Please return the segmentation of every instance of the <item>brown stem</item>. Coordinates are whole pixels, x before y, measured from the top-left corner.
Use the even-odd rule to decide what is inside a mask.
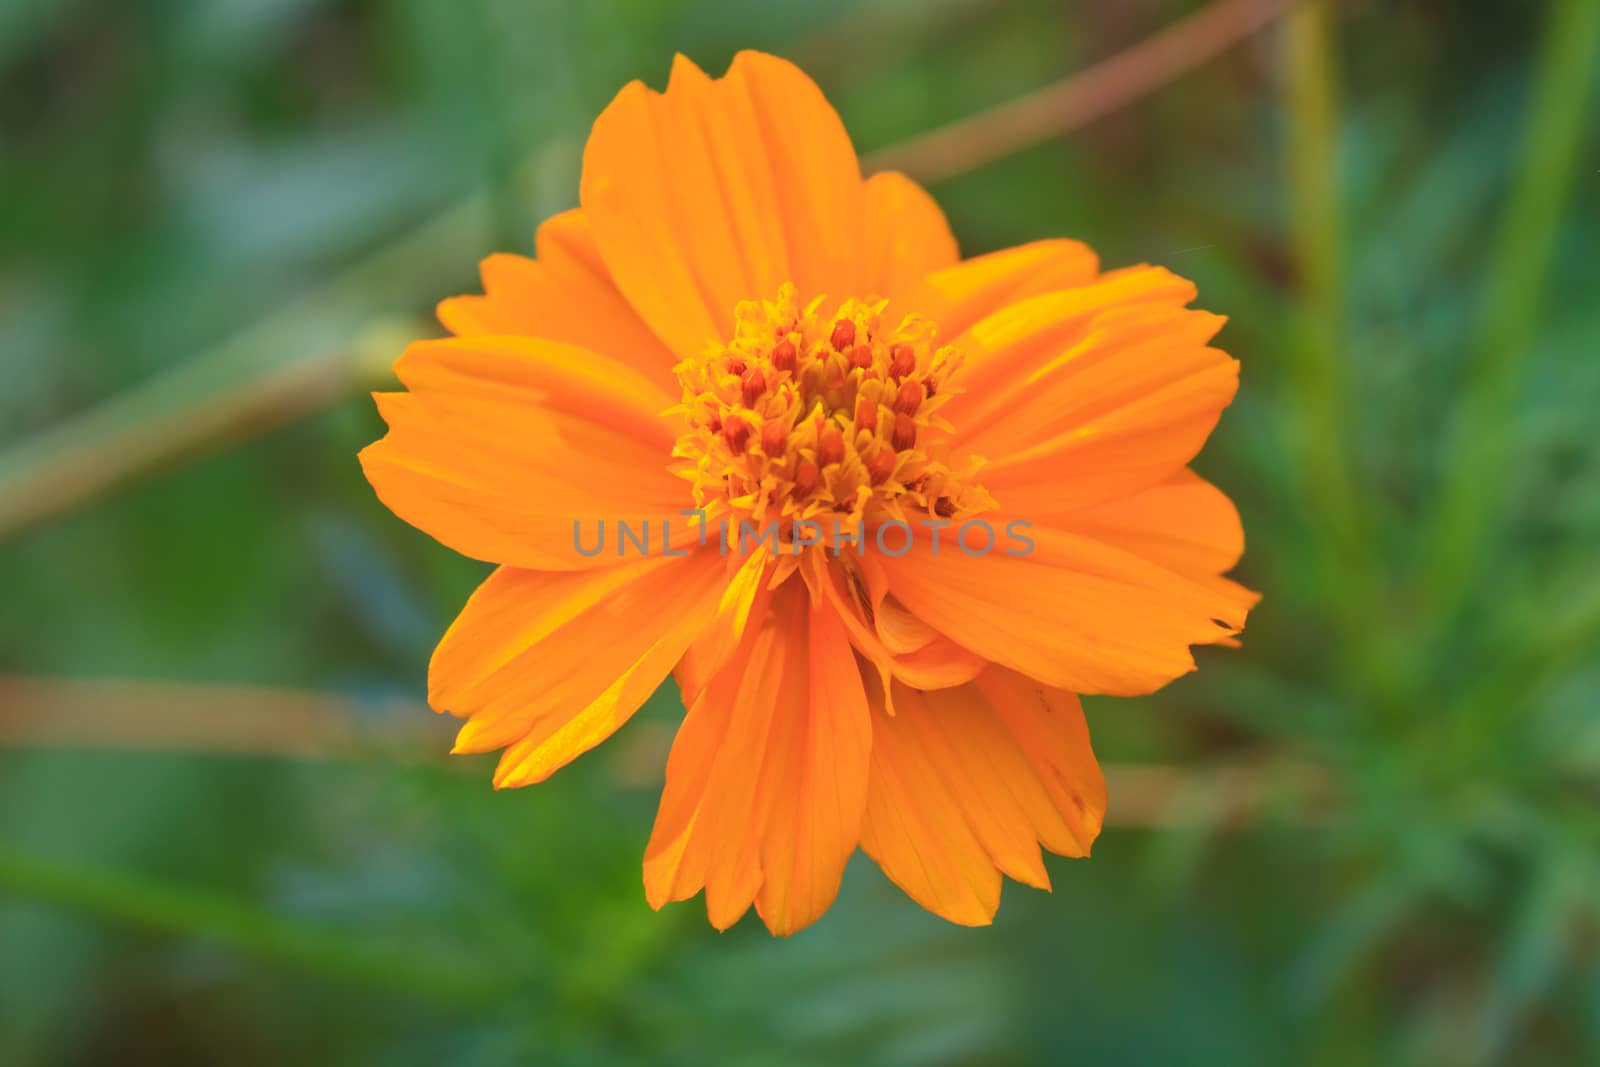
[[[1101,63],[987,111],[928,132],[868,157],[863,164],[868,171],[897,170],[928,183],[962,174],[1098,119],[1149,93],[1262,28],[1290,7],[1288,0],[1216,0],[1208,6]]]
[[[415,702],[400,700],[367,708],[325,693],[161,681],[85,680],[0,675],[0,748],[173,752],[202,755],[336,760],[378,750],[406,760],[442,758],[449,746],[450,720],[434,720]],[[1168,765],[1108,765],[1105,769],[1111,799],[1108,826],[1139,829],[1174,829],[1202,826],[1240,829],[1276,814],[1308,825],[1326,817],[1331,789],[1326,775],[1315,767],[1298,764],[1224,763],[1197,768]],[[634,722],[608,745],[608,770],[622,787],[659,789],[673,728],[668,722]]]

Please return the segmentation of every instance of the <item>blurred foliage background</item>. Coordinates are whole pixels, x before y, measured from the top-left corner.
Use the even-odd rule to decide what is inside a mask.
[[[1052,896],[1010,885],[993,929],[959,930],[922,913],[858,856],[835,909],[800,937],[776,942],[752,919],[718,936],[696,902],[650,912],[638,871],[678,697],[666,691],[616,740],[536,789],[493,794],[485,762],[442,758],[450,728],[419,708],[430,647],[486,568],[455,556],[384,512],[361,478],[354,453],[383,430],[365,394],[438,298],[475,287],[475,259],[493,249],[528,251],[537,220],[572,203],[586,124],[629,78],[661,85],[676,49],[717,73],[742,46],[788,54],[817,76],[869,154],[1085,69],[1203,7],[1191,0],[755,0],[558,2],[377,0],[7,0],[0,26],[0,1064],[1063,1063],[1562,1065],[1600,1062],[1600,281],[1600,3],[1308,3],[1112,113],[998,159],[960,161],[933,186],[968,253],[1057,233],[1089,240],[1108,264],[1155,261],[1198,280],[1203,306],[1232,316],[1222,343],[1244,361],[1244,389],[1199,464],[1240,503],[1251,543],[1239,577],[1266,594],[1240,650],[1202,650],[1200,671],[1148,700],[1087,702],[1098,752],[1112,773],[1112,823],[1089,862],[1054,860]]]

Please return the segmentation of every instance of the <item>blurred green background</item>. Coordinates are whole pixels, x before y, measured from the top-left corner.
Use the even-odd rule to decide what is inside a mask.
[[[535,789],[494,794],[485,759],[444,759],[450,727],[419,708],[431,645],[487,568],[456,557],[380,508],[353,457],[383,429],[365,393],[440,297],[472,289],[479,255],[528,250],[537,220],[572,204],[586,124],[629,78],[662,85],[675,49],[717,73],[742,46],[790,55],[817,77],[869,153],[1082,70],[1202,7],[1190,0],[645,1],[11,0],[0,6],[0,1064],[1047,1063],[1568,1065],[1600,1062],[1600,196],[1600,7],[1592,0],[1494,4],[1439,0],[1306,6],[1100,120],[934,184],[967,253],[1054,234],[1089,240],[1108,265],[1159,262],[1199,282],[1202,306],[1232,316],[1220,343],[1243,360],[1243,390],[1198,465],[1239,501],[1250,540],[1240,578],[1265,593],[1240,650],[1202,650],[1200,671],[1147,700],[1086,702],[1097,749],[1112,774],[1111,823],[1090,861],[1052,861],[1053,895],[1009,885],[992,929],[955,929],[919,911],[859,856],[831,913],[800,937],[775,942],[753,918],[719,936],[696,901],[651,913],[638,874],[678,698],[665,692],[616,740]]]

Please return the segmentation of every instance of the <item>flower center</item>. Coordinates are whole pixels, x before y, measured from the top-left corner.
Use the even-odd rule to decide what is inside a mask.
[[[980,459],[951,468],[947,445],[950,426],[937,412],[954,395],[948,381],[962,359],[955,347],[937,345],[933,322],[911,314],[892,327],[880,320],[888,301],[845,300],[832,314],[823,314],[824,296],[799,306],[793,284],[783,285],[774,301],[743,301],[737,308],[734,338],[676,366],[689,427],[674,447],[675,472],[692,482],[696,504],[711,520],[747,521],[761,529],[775,521],[786,539],[797,519],[854,529],[857,523],[928,518],[955,519],[993,507],[993,499],[973,480]]]

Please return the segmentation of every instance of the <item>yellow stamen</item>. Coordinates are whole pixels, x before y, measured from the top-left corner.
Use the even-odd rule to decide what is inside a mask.
[[[881,320],[887,302],[847,299],[828,315],[821,296],[800,307],[793,284],[784,284],[773,301],[746,301],[737,306],[734,338],[676,366],[690,426],[675,446],[676,471],[693,484],[696,504],[715,520],[780,523],[780,537],[788,538],[795,520],[837,522],[841,528],[888,519],[959,517],[991,509],[995,502],[974,479],[980,460],[972,459],[956,470],[949,465],[948,425],[937,413],[956,391],[948,383],[961,358],[957,348],[937,345],[934,324],[914,314],[891,327]]]

